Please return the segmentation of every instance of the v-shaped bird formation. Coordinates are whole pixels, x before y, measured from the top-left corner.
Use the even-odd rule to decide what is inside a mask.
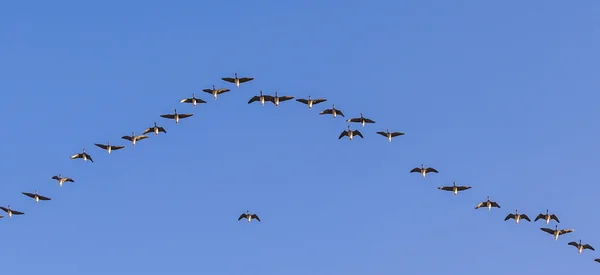
[[[359,116],[345,120],[348,124],[346,129],[341,132],[338,140],[348,136],[348,140],[352,140],[356,137],[364,138],[363,133],[357,129],[352,129],[349,123],[360,123],[363,129],[366,124],[376,124],[374,120],[364,116],[362,111]],[[264,94],[261,89],[258,95],[254,95],[249,99],[248,104],[259,102],[264,107],[266,102],[270,102],[278,108],[281,103],[296,98],[288,95],[279,96],[277,91],[272,95]],[[164,127],[154,122],[153,126],[146,128],[141,135],[136,135],[134,131],[129,135],[120,137],[129,141],[134,146],[140,141],[148,138],[147,134],[154,133],[156,137],[161,133],[167,133]],[[174,108],[173,114],[161,114],[160,117],[172,120],[177,124],[183,119],[193,117],[193,113],[180,113]],[[471,189],[473,186],[458,185],[453,181],[452,185],[438,187],[439,190],[452,192],[456,196],[461,192]],[[222,77],[223,81],[234,84],[238,89],[241,84],[254,80],[254,77],[238,77],[238,73],[234,73],[234,77]],[[301,98],[295,100],[305,105],[311,110],[316,105],[327,101],[327,98],[313,98],[309,94],[307,99]],[[559,236],[573,232],[573,229],[559,229],[558,224],[553,228],[539,228],[544,232],[548,233],[558,240]],[[109,155],[113,151],[124,149],[126,145],[114,145],[108,141],[104,143],[94,143],[96,147],[106,151]],[[532,222],[528,215],[521,213],[516,209],[514,213],[509,213],[503,220],[515,219],[515,225],[523,221]],[[560,223],[557,216],[546,209],[545,213],[539,213],[533,221],[543,220],[547,225],[553,220]],[[429,173],[437,174],[438,170],[422,165],[414,168],[409,173],[419,173],[424,180]],[[395,138],[406,134],[398,131],[390,131],[387,127],[384,131],[376,131],[375,133],[384,137],[390,142]],[[212,88],[206,88],[201,91],[212,95],[216,101],[217,96],[232,91],[227,88],[217,88],[213,83]],[[487,200],[479,202],[474,209],[487,208],[489,212],[493,208],[501,208],[498,202],[492,201],[488,195]],[[333,103],[330,108],[324,109],[318,115],[332,115],[334,119],[338,116],[345,117],[343,111],[337,108]],[[193,92],[191,97],[179,100],[180,103],[192,104],[194,108],[199,104],[207,104],[207,101],[197,97]],[[81,152],[71,155],[70,160],[81,159],[85,162],[94,162],[90,154],[83,148]],[[582,243],[581,238],[578,242],[572,241],[567,245],[574,246],[580,254],[586,249],[596,251],[590,244]],[[40,195],[36,189],[34,193],[22,192],[22,194],[32,199],[37,203],[41,201],[51,201],[50,197]],[[238,217],[238,221],[245,219],[249,224],[252,220],[261,221],[258,215],[247,210]],[[14,215],[22,215],[26,213],[12,209],[10,205],[6,207],[0,206],[0,210],[4,211],[10,219]],[[61,188],[65,182],[75,183],[73,179],[58,174],[50,178],[57,181]],[[600,257],[593,260],[600,263]],[[5,217],[0,214],[0,218]]]

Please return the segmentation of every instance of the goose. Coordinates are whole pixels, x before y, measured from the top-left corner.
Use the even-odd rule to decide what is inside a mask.
[[[534,221],[536,221],[540,219],[544,219],[546,222],[547,225],[551,219],[553,219],[557,221],[557,223],[561,223],[555,214],[549,214],[548,208],[545,214],[540,213],[535,219]]]
[[[554,238],[556,241],[559,237],[561,235],[573,232],[575,230],[571,229],[564,229],[560,230],[559,231],[558,226],[557,224],[554,230],[549,228],[541,228],[539,229],[554,236]]]
[[[74,180],[68,177],[62,177],[62,175],[60,174],[57,176],[53,176],[52,179],[54,179],[58,181],[60,187],[62,187],[63,183],[66,182],[74,182]]]
[[[348,137],[351,141],[355,135],[360,137],[363,138],[364,138],[362,134],[359,130],[351,130],[349,125],[348,124],[348,129],[343,131],[340,135],[338,139],[340,139],[344,137],[344,136],[348,136]]]
[[[198,103],[208,103],[202,99],[196,98],[194,93],[192,93],[192,97],[191,98],[187,98],[180,100],[180,103],[192,103],[195,108]]]
[[[249,210],[247,210],[247,212],[240,215],[238,219],[238,221],[242,219],[247,219],[248,223],[250,223],[252,219],[255,219],[260,222],[260,218],[255,214],[250,214]]]
[[[424,178],[425,178],[427,173],[437,173],[439,172],[435,169],[431,167],[425,168],[423,164],[422,163],[421,167],[416,167],[411,170],[410,169],[410,173],[414,173],[416,172],[421,174],[423,179]]]
[[[360,113],[360,117],[358,118],[352,118],[347,120],[347,122],[352,122],[361,123],[363,128],[365,125],[365,123],[374,123],[376,122],[372,120],[367,118],[363,117],[363,113]]]
[[[148,138],[148,136],[144,135],[135,136],[134,132],[132,132],[131,136],[122,136],[122,140],[123,139],[131,141],[133,146],[135,146],[137,141],[142,140]]]
[[[235,77],[233,78],[226,77],[221,79],[223,80],[230,83],[234,83],[239,89],[240,84],[243,83],[253,80],[255,79],[252,77],[246,77],[238,78],[238,77],[237,73],[234,73]]]
[[[327,101],[327,99],[323,98],[311,99],[311,97],[309,94],[308,99],[296,99],[296,101],[307,105],[310,110],[314,104],[318,104]]]
[[[217,95],[220,94],[225,93],[230,91],[231,90],[226,88],[216,89],[214,84],[213,86],[212,84],[212,89],[203,89],[203,91],[207,93],[212,94],[215,100],[217,99]]]
[[[166,114],[160,115],[161,117],[169,119],[174,119],[176,123],[177,125],[180,118],[181,119],[187,118],[193,116],[193,114],[178,114],[176,110],[175,108],[173,114]]]
[[[488,211],[490,211],[492,207],[501,208],[497,203],[490,200],[490,196],[487,196],[487,200],[479,203],[475,208],[476,209],[478,209],[485,206],[486,207],[488,208]]]
[[[319,113],[319,115],[330,114],[332,114],[335,119],[337,115],[339,115],[343,117],[345,117],[342,111],[338,109],[335,108],[335,104],[333,104],[331,109],[326,109]]]
[[[35,193],[22,192],[22,194],[23,194],[31,198],[34,198],[36,202],[36,203],[40,201],[38,200],[51,200],[50,198],[43,196],[39,195],[37,190],[35,190]]]
[[[165,129],[163,127],[157,126],[156,122],[154,122],[154,126],[152,127],[150,127],[145,130],[142,135],[145,135],[150,132],[154,132],[156,136],[157,136],[159,132],[167,133]]]
[[[0,205],[0,209],[7,213],[9,218],[13,217],[11,216],[14,215],[23,215],[24,213],[19,211],[13,210],[9,207],[11,206],[9,204],[6,208],[1,206]]]
[[[584,249],[588,249],[594,251],[596,250],[590,245],[588,244],[582,244],[582,240],[580,239],[579,243],[573,241],[568,243],[568,245],[574,246],[578,249],[578,253],[581,254]]]
[[[507,221],[509,219],[515,219],[516,223],[517,225],[521,219],[526,220],[529,222],[531,222],[530,218],[525,214],[520,214],[519,215],[518,210],[516,210],[515,214],[508,214],[504,220],[505,221]]]
[[[248,102],[248,104],[250,104],[256,101],[260,101],[261,105],[264,106],[265,101],[272,101],[273,99],[273,97],[269,95],[263,95],[262,90],[261,90],[259,96],[253,96]]]
[[[400,136],[405,134],[401,132],[389,132],[389,129],[386,129],[386,132],[380,131],[376,133],[380,135],[381,135],[387,138],[389,142],[391,142],[393,137],[395,137]]]
[[[471,186],[456,186],[456,184],[457,183],[453,182],[453,186],[450,186],[438,187],[439,190],[447,191],[451,191],[455,194],[453,195],[457,195],[459,191],[463,191],[471,188]]]
[[[81,153],[78,153],[71,156],[70,159],[74,159],[81,158],[84,160],[85,163],[88,159],[92,162],[94,162],[90,155],[86,153],[85,148],[84,148]]]
[[[280,102],[282,102],[293,99],[295,97],[293,96],[278,96],[278,92],[276,90],[275,95],[275,96],[268,99],[270,102],[274,103],[276,107],[278,107]]]
[[[118,145],[110,145],[110,141],[109,143],[108,141],[106,145],[102,144],[95,143],[95,145],[99,147],[100,148],[107,150],[108,154],[110,154],[112,150],[118,150],[123,148],[126,146]]]

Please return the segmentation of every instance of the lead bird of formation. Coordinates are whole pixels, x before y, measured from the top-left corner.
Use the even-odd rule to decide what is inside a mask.
[[[280,96],[276,90],[274,95],[265,94],[259,89],[259,94],[251,97],[247,104],[258,102],[264,107],[267,101],[278,107],[283,102],[294,99],[294,96],[286,95]],[[146,128],[141,135],[136,135],[132,131],[130,136],[122,136],[121,138],[129,141],[134,146],[140,141],[149,138],[146,134],[153,133],[157,136],[161,133],[167,133],[164,127],[154,122],[153,126]],[[177,124],[183,119],[193,117],[193,113],[178,113],[176,108],[173,113],[161,114],[160,117],[172,120]],[[300,98],[295,101],[307,106],[310,111],[316,105],[327,101],[327,98],[312,98],[310,94],[307,98]],[[239,77],[236,72],[233,77],[222,77],[223,81],[234,84],[238,89],[242,83],[253,81],[254,77]],[[452,192],[455,196],[464,191],[471,189],[471,186],[458,185],[454,181],[451,186],[438,187],[439,190]],[[352,129],[348,123],[347,129],[341,132],[338,139],[345,137],[352,141],[356,136],[364,138],[363,133],[356,129]],[[559,236],[573,232],[573,229],[559,229],[557,224],[554,229],[550,228],[539,228],[545,232],[552,235],[557,241]],[[413,168],[409,173],[419,173],[424,180],[429,173],[437,174],[438,170],[432,167],[425,167],[423,163],[420,167]],[[106,151],[109,155],[113,151],[124,149],[125,145],[114,145],[108,141],[104,143],[94,143],[95,146]],[[363,128],[368,124],[375,124],[375,120],[365,117],[361,111],[360,116],[348,119],[344,122],[351,123],[360,123]],[[543,220],[547,225],[553,220],[560,223],[557,216],[546,209],[545,213],[538,214],[533,221]],[[208,103],[204,99],[197,97],[193,92],[191,97],[180,99],[180,103],[191,104],[194,108],[201,104]],[[498,203],[487,196],[487,200],[479,202],[474,209],[487,208],[489,212],[493,208],[501,208]],[[330,108],[322,110],[318,115],[331,115],[334,119],[338,116],[345,117],[344,112],[332,104]],[[227,88],[218,88],[213,83],[212,88],[206,88],[201,91],[212,95],[215,100],[218,96],[231,91]],[[385,138],[390,142],[395,138],[406,134],[403,132],[386,130],[384,131],[376,131],[375,133]],[[519,213],[518,209],[513,213],[509,213],[504,220],[514,219],[517,225],[522,219],[531,222],[530,218],[524,213]],[[83,148],[81,152],[71,155],[70,160],[81,159],[85,162],[94,162],[90,154]],[[51,201],[50,197],[40,195],[36,189],[34,193],[22,192],[22,194],[32,199],[37,203],[41,201]],[[596,251],[590,244],[583,244],[581,238],[579,242],[571,241],[567,245],[576,247],[579,254],[586,249]],[[238,217],[238,221],[245,219],[249,224],[252,220],[261,221],[257,214],[247,211]],[[15,215],[24,215],[24,212],[11,209],[10,204],[6,207],[0,206],[0,210],[4,211],[9,218]],[[51,178],[57,181],[61,188],[65,182],[76,182],[71,178],[58,174]],[[599,263],[600,259],[593,259]],[[0,218],[5,217],[0,214]]]

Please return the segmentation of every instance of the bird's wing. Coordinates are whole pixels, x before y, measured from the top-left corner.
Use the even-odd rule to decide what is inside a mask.
[[[410,169],[410,173],[418,172],[419,174],[421,171],[422,170],[418,167],[413,168],[411,171]]]
[[[144,135],[146,134],[154,131],[154,127],[149,127],[151,128],[148,128],[145,130],[144,131],[142,134]]]
[[[29,197],[34,198],[35,198],[35,194],[30,193],[26,192],[23,192],[21,193]]]
[[[589,249],[593,251],[595,251],[595,250],[591,245],[587,244],[586,244],[582,247],[585,249]]]
[[[308,100],[304,99],[296,99],[296,101],[297,101],[304,104],[308,104]]]
[[[43,196],[38,195],[38,198],[41,200],[52,200],[50,198]]]
[[[376,122],[372,120],[367,118],[364,118],[365,123],[374,123]]]
[[[550,218],[556,220],[559,224],[560,222],[556,215],[554,214],[553,213],[550,217]]]
[[[187,118],[193,116],[193,114],[180,114],[178,115],[180,119]]]
[[[196,102],[199,103],[208,103],[204,100],[199,98],[196,98]]]
[[[332,109],[326,109],[322,111],[318,114],[322,115],[327,114],[332,114]]]
[[[260,218],[255,214],[253,214],[250,216],[260,222]]]
[[[242,77],[244,78],[239,78],[239,83],[242,83],[250,81],[254,79],[253,77]]]
[[[520,216],[522,217],[520,218],[528,221],[531,222],[530,218],[525,214],[521,214]]]
[[[258,96],[253,96],[248,102],[248,104],[250,104],[256,101],[259,101],[260,99],[260,97]]]
[[[138,141],[141,140],[148,138],[148,136],[146,135],[140,135],[136,137],[137,142]]]
[[[552,234],[553,235],[555,231],[553,229],[547,228],[541,228],[539,229],[549,234]]]
[[[443,187],[438,187],[439,190],[449,191],[453,191],[453,187],[449,186],[445,186]]]
[[[8,212],[8,209],[2,206],[0,206],[0,210],[5,211],[3,212]]]
[[[76,154],[75,154],[70,157],[72,159],[79,158],[82,156],[78,153]]]
[[[343,137],[348,135],[348,131],[346,130],[345,130],[340,134],[338,139],[344,138]]]
[[[238,219],[238,221],[244,218],[247,218],[247,214],[243,213],[245,214],[241,214]]]
[[[213,93],[213,90],[211,89],[204,89],[201,91],[211,94]]]
[[[103,149],[107,149],[107,146],[102,144],[99,144],[95,143],[96,146],[102,148]]]
[[[359,130],[355,130],[354,129],[353,134],[362,137],[360,138],[364,138],[362,134]]]
[[[119,146],[112,146],[112,150],[118,150],[123,148],[126,147],[121,145]]]
[[[193,100],[191,98],[188,98],[180,100],[180,103],[193,103]]]
[[[314,100],[313,99],[313,104],[316,104],[321,103],[327,101],[327,99],[323,98],[318,98]]]
[[[293,99],[295,97],[293,96],[281,96],[283,97],[279,97],[279,101],[281,102]]]
[[[217,90],[217,94],[221,94],[223,93],[230,92],[230,89],[224,88]]]
[[[392,135],[390,136],[394,137],[403,135],[406,133],[398,132],[394,132],[390,134]]]
[[[426,169],[426,173],[432,173],[430,172],[434,173],[438,173],[439,172],[435,169],[430,167]]]
[[[600,263],[600,259],[595,259],[593,260]]]
[[[515,215],[511,213],[512,214],[508,214],[505,218],[504,221],[507,221],[509,219],[514,219],[515,217]]]
[[[498,203],[494,202],[491,202],[492,207],[494,207],[501,208]]]
[[[223,80],[230,83],[235,83],[235,79],[234,78],[226,77],[221,79]],[[241,78],[240,81],[241,83]]]
[[[477,209],[481,207],[487,203],[485,202],[481,202],[474,208]]]
[[[570,242],[567,244],[573,246],[577,247],[578,245],[578,243],[573,241],[571,242]]]
[[[562,229],[564,230],[560,230],[559,235],[567,234],[572,232],[575,230],[571,229]]]
[[[92,162],[94,162],[92,158],[89,154],[85,153],[86,158],[88,159]]]
[[[457,190],[459,191],[463,191],[471,188],[471,186],[457,186]]]
[[[161,117],[169,119],[174,119],[175,117],[175,115],[173,114],[164,114],[159,116],[161,116]]]
[[[352,118],[345,121],[349,122],[361,122],[361,119],[359,118]]]
[[[341,116],[344,117],[345,117],[342,111],[340,110],[336,110],[336,113]]]
[[[74,182],[74,180],[70,178],[66,177],[68,178],[65,178],[65,181],[68,182]]]
[[[129,140],[127,141],[132,141],[132,137],[130,136],[122,136],[122,139]]]
[[[15,215],[22,215],[25,213],[23,212],[13,210],[11,210],[12,214]]]
[[[543,219],[544,217],[544,215],[542,214],[538,214],[534,220],[534,222],[540,219]]]
[[[162,127],[158,127],[158,131],[160,132],[167,133],[165,129]]]
[[[51,179],[59,180],[59,177],[57,176],[53,176]]]
[[[274,100],[275,101],[273,96],[266,95],[262,96],[264,97],[265,101],[273,102],[274,104]]]
[[[387,133],[386,132],[378,131],[380,132],[376,132],[376,133],[385,137],[387,137]]]

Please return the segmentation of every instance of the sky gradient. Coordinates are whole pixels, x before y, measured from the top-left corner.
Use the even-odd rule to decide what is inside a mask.
[[[566,242],[582,240],[600,249],[597,199],[600,189],[590,170],[600,164],[598,90],[600,67],[600,2],[523,1],[243,1],[106,1],[96,4],[78,1],[8,1],[0,9],[0,78],[3,156],[0,202],[26,215],[1,218],[3,275],[32,274],[36,268],[48,275],[163,274],[287,274],[483,274],[572,274],[600,270],[600,254],[587,250],[580,254]],[[576,229],[556,241],[538,228],[556,224],[502,221],[517,209],[532,218],[548,209],[560,218],[559,227]],[[364,134],[364,139],[336,139],[348,125],[343,118],[317,114],[334,104],[349,118],[363,114],[377,123],[369,125],[351,124]],[[329,99],[310,110],[293,99],[278,106],[246,102],[261,90],[265,93]],[[141,132],[155,122],[169,132],[143,140],[134,146],[119,137]],[[235,74],[256,78],[238,88],[220,79]],[[473,186],[457,196],[435,188],[453,183]],[[422,164],[440,171],[424,179],[407,171]],[[195,115],[178,123],[159,117],[174,110]],[[390,142],[374,133],[387,129],[407,133]],[[195,107],[178,102],[194,93],[208,102]],[[503,208],[473,210],[488,195]],[[263,222],[235,221],[246,209],[258,214]],[[232,89],[215,99],[200,90],[214,86]],[[68,159],[83,148],[93,156],[95,163]],[[127,146],[108,155],[93,143],[107,143]],[[53,200],[38,203],[20,193],[37,191]],[[60,173],[76,180],[61,187],[51,177]]]

